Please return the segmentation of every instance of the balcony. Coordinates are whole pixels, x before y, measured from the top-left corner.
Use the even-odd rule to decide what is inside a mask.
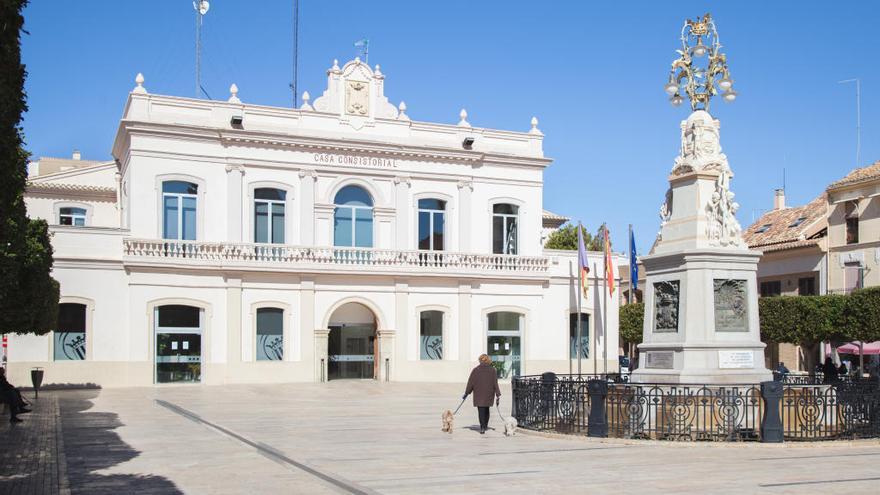
[[[210,242],[128,238],[123,240],[123,263],[128,266],[171,266],[191,268],[216,268],[252,271],[284,271],[310,273],[350,273],[406,275],[486,277],[490,278],[545,279],[549,278],[550,258],[541,256],[531,256],[400,250],[373,248],[295,246],[270,244]]]

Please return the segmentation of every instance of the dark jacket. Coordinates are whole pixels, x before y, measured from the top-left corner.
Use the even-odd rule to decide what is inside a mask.
[[[465,394],[469,394],[473,391],[473,405],[476,407],[492,407],[495,397],[500,397],[501,393],[498,384],[497,374],[495,369],[492,365],[482,363],[472,370],[466,388]]]

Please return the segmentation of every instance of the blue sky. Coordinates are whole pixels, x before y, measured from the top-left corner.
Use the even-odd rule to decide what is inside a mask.
[[[880,68],[875,25],[880,16],[880,2],[835,1],[701,2],[334,1],[301,0],[299,87],[317,96],[325,88],[325,71],[336,57],[342,62],[355,56],[353,42],[365,36],[371,40],[370,63],[379,63],[386,75],[386,94],[392,102],[406,101],[409,115],[416,120],[455,123],[463,106],[475,126],[527,131],[531,116],[537,116],[545,136],[545,154],[556,160],[545,172],[545,208],[583,221],[592,231],[607,220],[616,249],[624,249],[627,224],[633,223],[640,253],[646,253],[659,226],[657,212],[667,187],[666,178],[679,147],[679,121],[687,117],[687,107],[671,108],[662,89],[684,19],[713,13],[740,98],[731,106],[714,101],[711,113],[722,121],[722,144],[735,174],[732,186],[741,205],[739,217],[744,226],[772,204],[773,189],[781,186],[783,166],[787,176],[787,200],[790,205],[805,204],[855,165],[855,87],[836,83],[856,76],[862,79],[862,166],[880,159]],[[194,95],[194,16],[190,0],[93,1],[35,1],[27,8],[23,55],[29,74],[26,86],[30,110],[23,123],[28,147],[35,156],[66,156],[76,147],[89,159],[107,159],[125,100],[137,72],[143,72],[149,92],[185,96]],[[292,2],[213,0],[203,28],[203,84],[212,98],[227,99],[229,84],[235,82],[245,103],[290,106]]]

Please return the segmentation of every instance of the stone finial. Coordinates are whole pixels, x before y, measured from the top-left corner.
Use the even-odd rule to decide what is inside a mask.
[[[307,111],[311,111],[315,109],[309,104],[310,99],[310,95],[308,91],[304,91],[302,95],[302,100],[303,102],[300,108],[302,110]]]
[[[406,120],[406,121],[410,120],[409,116],[406,113],[407,106],[406,105],[404,101],[401,101],[398,107],[399,112],[398,116],[398,120]]]
[[[379,63],[375,65],[374,75],[378,76],[382,76],[383,75],[381,71]]]
[[[467,120],[468,114],[465,108],[462,108],[459,114],[461,120],[459,121],[458,126],[465,127],[471,127],[471,125]]]
[[[355,61],[356,64],[360,64],[361,62],[360,57],[358,56],[356,56],[354,61]]]
[[[241,101],[237,96],[239,90],[236,84],[232,83],[229,89],[230,93],[230,96],[228,100],[229,103],[241,103]]]
[[[536,134],[541,135],[542,133],[538,128],[538,121],[537,117],[533,116],[531,119],[530,124],[531,124],[531,128],[529,132],[531,134]]]
[[[132,92],[134,93],[145,94],[147,93],[146,89],[142,86],[145,80],[142,73],[138,73],[135,79],[136,85]]]
[[[331,73],[341,73],[341,70],[338,64],[338,59],[334,59],[332,67],[328,70],[328,74]]]

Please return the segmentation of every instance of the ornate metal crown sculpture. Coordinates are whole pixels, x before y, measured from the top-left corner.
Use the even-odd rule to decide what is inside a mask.
[[[679,106],[683,101],[682,92],[688,96],[693,112],[700,109],[708,111],[710,99],[721,91],[723,100],[730,103],[736,99],[737,94],[732,88],[733,81],[730,77],[725,53],[720,52],[722,48],[714,22],[708,13],[700,19],[686,20],[681,32],[682,50],[676,50],[680,57],[672,62],[668,81],[664,87],[665,91],[670,95],[670,103],[674,106]],[[704,66],[696,64],[697,60],[707,56],[708,63]]]

